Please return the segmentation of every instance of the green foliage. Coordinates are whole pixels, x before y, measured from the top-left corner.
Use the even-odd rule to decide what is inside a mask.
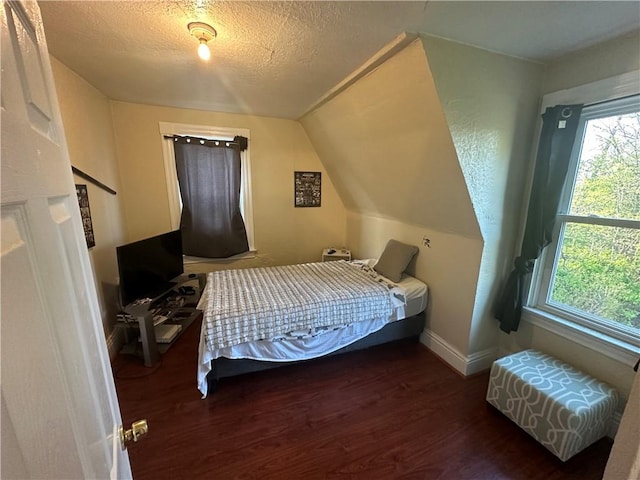
[[[640,331],[640,233],[639,229],[569,223],[565,225],[561,254],[556,269],[551,297],[554,301],[633,328]],[[640,220],[640,113],[590,121],[588,126],[570,209],[572,215],[605,217]]]

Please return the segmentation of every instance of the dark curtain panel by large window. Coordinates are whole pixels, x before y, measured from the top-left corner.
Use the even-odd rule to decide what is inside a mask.
[[[245,226],[240,210],[241,164],[240,152],[248,145],[244,137],[236,137],[233,142],[215,141],[206,141],[189,137],[174,137],[174,145],[177,174],[183,206],[180,225],[183,241],[183,254],[188,255],[213,258],[226,258],[249,250]]]
[[[514,268],[507,280],[497,304],[495,316],[500,322],[500,329],[507,333],[518,330],[526,285],[526,276],[532,272],[535,260],[551,241],[559,202],[562,192],[575,139],[580,116],[583,105],[561,105],[547,108],[542,116],[543,124],[538,149],[533,181],[529,203],[525,231],[520,254],[514,261]]]

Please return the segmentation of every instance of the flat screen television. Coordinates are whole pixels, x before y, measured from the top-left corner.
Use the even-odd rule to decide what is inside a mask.
[[[123,307],[139,299],[146,298],[154,299],[177,284],[172,281],[184,272],[182,250],[182,238],[180,230],[177,230],[117,247],[117,259],[119,271],[120,293]]]

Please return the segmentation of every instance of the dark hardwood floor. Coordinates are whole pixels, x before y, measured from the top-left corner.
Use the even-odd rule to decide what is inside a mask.
[[[148,420],[150,430],[146,438],[128,448],[135,479],[396,479],[601,479],[612,444],[608,439],[601,440],[564,464],[484,401],[489,374],[463,379],[417,342],[401,342],[262,372],[222,380],[217,392],[202,400],[195,384],[199,324],[193,324],[164,356],[158,368],[149,369],[133,358],[121,356],[115,360],[116,384],[125,425],[142,417]]]

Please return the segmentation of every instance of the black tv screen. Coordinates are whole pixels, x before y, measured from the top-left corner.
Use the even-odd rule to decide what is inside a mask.
[[[147,298],[154,298],[171,289],[175,284],[172,280],[183,273],[182,238],[180,230],[177,230],[117,247],[117,259],[119,271],[121,300],[123,307],[138,299]]]

